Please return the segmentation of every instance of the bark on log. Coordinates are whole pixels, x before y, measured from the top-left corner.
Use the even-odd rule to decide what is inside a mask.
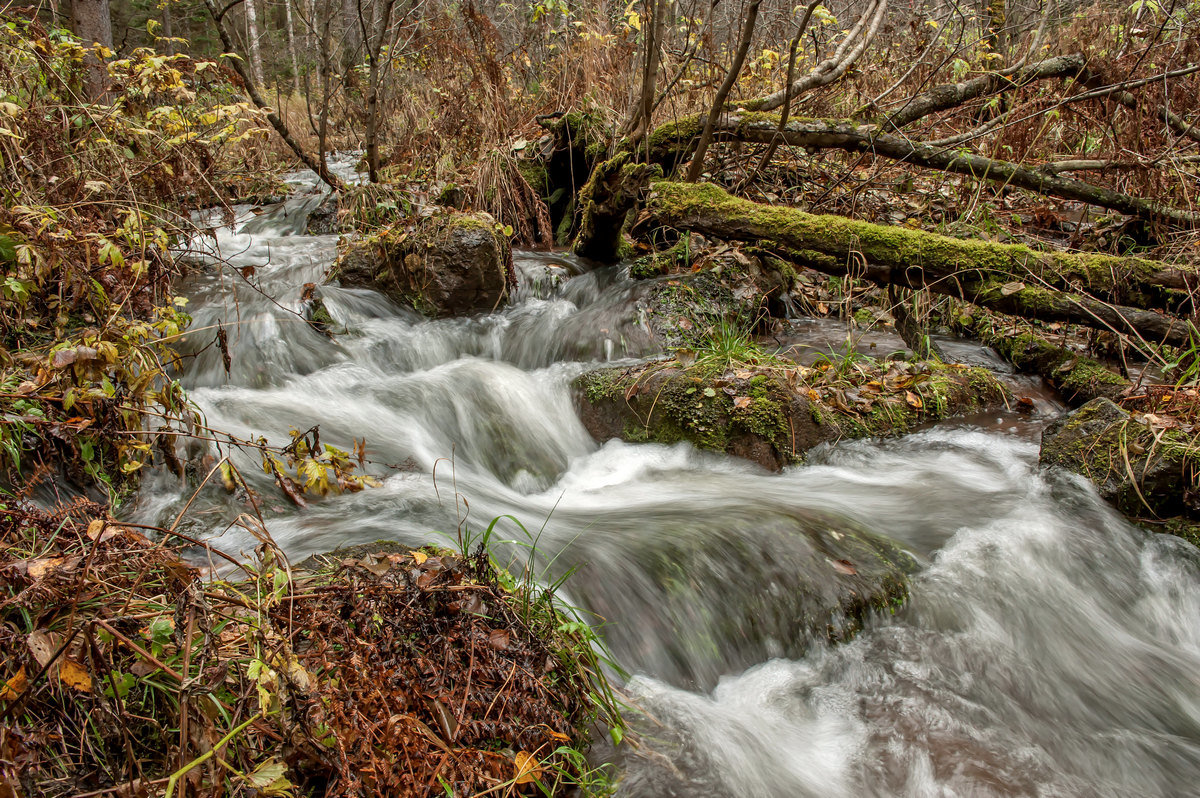
[[[1117,211],[1124,214],[1189,226],[1200,224],[1200,212],[1184,210],[1156,201],[1127,195],[1106,188],[1038,169],[965,152],[936,147],[897,136],[880,133],[875,125],[861,125],[848,120],[796,118],[781,127],[778,115],[753,112],[736,112],[723,115],[715,129],[716,139],[768,143],[778,140],[793,146],[815,149],[838,149],[906,162],[917,166],[965,175]],[[698,119],[693,118],[660,127],[651,138],[651,160],[662,163],[678,162],[691,149],[700,126]]]
[[[918,230],[867,223],[838,216],[819,216],[788,208],[773,207],[735,198],[715,186],[661,182],[654,184],[646,209],[654,221],[671,227],[725,239],[750,241],[824,273],[859,276],[877,283],[933,290],[1016,316],[1082,324],[1140,336],[1151,342],[1185,346],[1189,340],[1187,321],[1155,310],[1174,297],[1166,287],[1185,282],[1200,283],[1198,270],[1136,258],[1036,251],[1021,245],[955,239]]]
[[[898,129],[938,111],[956,107],[970,100],[1002,90],[1014,89],[1031,82],[1057,77],[1077,76],[1085,69],[1086,61],[1082,55],[1076,54],[1049,58],[1020,70],[1011,76],[993,72],[962,82],[940,85],[909,99],[903,107],[889,117],[884,126],[889,129]]]

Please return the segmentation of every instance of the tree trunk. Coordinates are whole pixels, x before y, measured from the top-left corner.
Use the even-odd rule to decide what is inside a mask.
[[[1183,320],[1153,310],[1175,294],[1163,288],[1181,283],[1200,284],[1200,270],[1136,258],[1038,251],[1019,245],[957,239],[902,227],[878,225],[837,216],[819,216],[788,208],[767,206],[735,198],[715,186],[662,182],[654,184],[647,209],[654,222],[723,239],[751,241],[819,271],[947,294],[1012,315],[1081,324],[1138,335],[1151,342],[1185,346],[1189,340],[1189,324]]]
[[[260,43],[260,36],[256,0],[244,0],[244,4],[247,29],[248,47],[251,58],[252,74],[255,86],[264,86],[264,73]]]
[[[175,54],[175,47],[173,27],[173,18],[170,0],[165,0],[162,4],[163,43],[166,54],[171,55]]]
[[[702,173],[704,156],[712,139],[713,131],[724,104],[740,73],[752,40],[761,0],[751,0],[743,26],[739,45],[725,78],[714,99],[702,133],[696,147],[686,178],[686,182],[696,182]]]
[[[299,60],[294,25],[292,6],[292,0],[284,0],[286,29],[289,53],[293,72],[292,79],[294,94],[299,97],[301,93]]]
[[[359,59],[359,53],[363,39],[359,5],[365,0],[342,0],[343,34],[343,56],[342,61],[343,67],[347,69],[355,64]]]
[[[71,0],[71,21],[73,30],[86,48],[98,44],[111,49],[113,45],[109,0]],[[93,55],[88,55],[85,59],[87,70],[87,87],[90,99],[99,100],[104,96],[106,85],[106,70],[100,60]]]
[[[238,58],[233,58],[228,61],[242,79],[248,96],[256,107],[267,112],[267,119],[283,140],[307,168],[311,169],[328,185],[335,190],[341,190],[343,183],[329,171],[325,162],[323,151],[316,160],[300,144],[294,137],[281,117],[264,99],[258,91],[244,62]],[[233,42],[224,23],[224,11],[219,10],[216,4],[217,0],[204,0],[207,9],[216,26],[222,45],[226,52],[236,53]]]

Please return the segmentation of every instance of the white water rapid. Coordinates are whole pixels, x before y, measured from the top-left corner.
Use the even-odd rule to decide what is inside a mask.
[[[283,443],[289,431],[319,425],[322,440],[349,450],[362,437],[382,487],[324,499],[298,511],[262,483],[269,532],[292,558],[377,539],[444,543],[465,510],[472,530],[510,513],[537,535],[541,562],[581,570],[565,587],[571,599],[594,612],[639,708],[640,752],[611,753],[622,769],[621,795],[762,798],[890,796],[1200,796],[1200,552],[1181,540],[1139,532],[1107,507],[1082,480],[1036,467],[1039,426],[1061,409],[1044,401],[1034,419],[1002,414],[944,425],[896,440],[838,444],[779,474],[687,446],[593,442],[575,415],[568,383],[597,360],[655,355],[635,312],[636,285],[613,268],[587,272],[570,258],[518,252],[519,299],[501,312],[473,319],[425,321],[370,291],[324,287],[325,305],[346,332],[328,339],[296,316],[302,283],[321,281],[335,254],[336,236],[303,236],[304,216],[319,197],[296,198],[217,232],[205,245],[233,268],[255,267],[245,281],[228,268],[199,268],[184,288],[194,320],[185,385],[213,428]],[[866,529],[906,547],[920,563],[906,608],[874,618],[856,639],[839,647],[797,638],[787,608],[789,537],[815,524],[834,529]],[[242,506],[214,490],[197,499],[188,530],[227,550],[249,550],[255,542],[226,529]],[[148,476],[134,512],[146,523],[171,523],[192,488],[164,471]],[[232,362],[228,376],[211,341],[218,321],[227,328]],[[977,347],[958,346],[965,356],[987,358]],[[245,455],[245,473],[262,472],[253,458]],[[521,537],[504,521],[502,537]]]

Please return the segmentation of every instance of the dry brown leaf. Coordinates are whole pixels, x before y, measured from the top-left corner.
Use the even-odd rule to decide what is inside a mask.
[[[28,687],[28,677],[23,665],[13,677],[6,682],[0,690],[0,700],[9,701],[16,700],[19,696]]]
[[[857,570],[853,564],[849,561],[844,559],[832,560],[830,562],[833,568],[838,572],[845,575],[857,575]]]
[[[918,395],[911,391],[905,390],[905,396],[906,402],[912,407],[919,410],[923,408],[923,401]]]
[[[510,644],[510,633],[506,630],[498,629],[491,632],[488,639],[489,645],[496,649],[501,650],[507,649]]]
[[[541,778],[541,767],[539,762],[533,755],[526,751],[520,751],[515,754],[514,760],[516,767],[516,774],[513,782],[518,785],[532,783]]]
[[[71,659],[64,658],[59,662],[58,671],[58,677],[61,682],[72,689],[82,692],[92,692],[93,686],[91,676],[83,665]]]
[[[51,660],[59,647],[60,638],[57,634],[49,632],[43,629],[39,629],[27,635],[27,646],[40,667],[45,667]]]
[[[78,558],[50,557],[43,557],[28,561],[26,572],[32,579],[39,580],[59,570],[69,570],[78,564]]]
[[[738,396],[733,398],[733,404],[735,409],[744,409],[749,407],[752,401],[750,397],[742,396]]]

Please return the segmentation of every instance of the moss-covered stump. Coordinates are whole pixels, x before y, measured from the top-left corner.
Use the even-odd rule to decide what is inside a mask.
[[[388,227],[378,233],[353,239],[344,247],[331,274],[344,286],[372,288],[431,317],[453,316],[492,311],[505,302],[516,285],[509,242],[490,214],[444,212],[421,220],[411,227]]]
[[[1178,430],[1158,429],[1104,398],[1096,398],[1048,426],[1043,433],[1040,460],[1041,465],[1060,467],[1084,476],[1096,484],[1101,495],[1123,513],[1132,517],[1169,517],[1196,511],[1195,500],[1191,497],[1195,476],[1195,449],[1188,437]]]
[[[763,368],[735,365],[725,368],[699,363],[686,366],[679,360],[601,369],[582,374],[574,383],[576,401],[584,426],[598,442],[616,438],[634,442],[676,443],[684,440],[701,449],[718,451],[750,460],[772,471],[803,460],[806,452],[818,444],[844,439],[900,434],[926,422],[1004,405],[1008,394],[988,370],[930,362],[916,364],[858,358],[852,368],[831,360],[811,369],[784,361]]]
[[[579,193],[578,203],[581,210],[580,228],[572,248],[576,254],[599,262],[612,263],[626,256],[630,250],[623,232],[627,220],[645,186],[652,177],[662,175],[658,167],[632,161],[630,153],[620,153],[616,157],[597,166]]]
[[[842,642],[855,636],[875,613],[890,614],[903,606],[908,596],[908,574],[916,570],[913,558],[897,545],[842,518],[814,513],[803,516],[699,519],[679,528],[660,528],[633,541],[628,564],[619,579],[584,568],[572,578],[572,593],[600,617],[625,620],[605,626],[605,639],[618,658],[633,661],[656,677],[689,688],[710,689],[723,673],[737,672],[772,657],[800,658],[814,642]]]

